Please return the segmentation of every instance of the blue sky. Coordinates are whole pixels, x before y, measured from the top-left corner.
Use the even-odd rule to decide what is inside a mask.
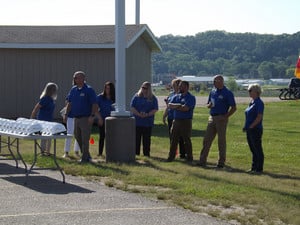
[[[148,24],[153,33],[157,36],[169,34],[178,35],[193,35],[199,32],[204,32],[208,30],[224,30],[228,32],[246,32],[274,34],[279,34],[286,33],[291,34],[300,31],[300,0],[140,0],[141,9],[140,22],[144,24]],[[114,24],[115,20],[115,0],[0,0],[1,7],[0,20],[0,25],[95,25]],[[126,0],[126,24],[131,24],[135,23],[135,0]]]

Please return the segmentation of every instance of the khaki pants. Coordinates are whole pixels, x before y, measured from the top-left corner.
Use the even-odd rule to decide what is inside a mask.
[[[203,141],[203,147],[200,154],[200,164],[206,164],[207,160],[207,159],[211,145],[217,133],[218,135],[218,139],[219,157],[218,164],[220,165],[224,165],[226,160],[226,132],[228,120],[228,118],[223,115],[220,115],[216,116],[209,116],[206,132]]]
[[[74,134],[76,141],[77,141],[82,152],[82,160],[88,160],[91,158],[89,150],[89,142],[91,131],[92,125],[88,123],[88,117],[82,117],[78,118],[75,118],[74,130]]]

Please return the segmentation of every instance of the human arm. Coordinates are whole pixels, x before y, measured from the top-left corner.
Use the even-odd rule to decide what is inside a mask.
[[[34,108],[32,112],[30,117],[31,119],[35,119],[38,111],[39,111],[42,106],[38,103],[37,103]]]
[[[264,114],[260,113],[258,114],[257,115],[257,116],[254,121],[250,124],[249,129],[253,129],[254,128],[262,121],[263,115]]]
[[[232,114],[234,114],[237,109],[236,106],[231,106],[229,110],[225,115],[225,117],[229,118]]]
[[[166,122],[166,120],[168,116],[168,108],[166,108],[163,114],[163,121],[164,125],[168,124]]]
[[[138,112],[135,107],[131,107],[131,111],[133,114],[133,115],[143,118],[145,117],[145,113]]]
[[[69,113],[71,110],[71,102],[67,102],[66,105],[66,111],[64,115],[63,116],[63,122],[66,123],[67,122],[67,118]]]
[[[97,118],[98,124],[100,126],[104,125],[103,124],[103,120],[99,112],[98,104],[96,103],[95,102],[92,106],[92,112],[88,119],[90,124],[93,124],[94,123],[94,119]]]

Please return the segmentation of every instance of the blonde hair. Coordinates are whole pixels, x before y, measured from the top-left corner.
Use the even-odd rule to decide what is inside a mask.
[[[48,83],[47,83],[43,91],[40,96],[40,99],[46,96],[49,96],[55,100],[56,100],[57,96],[57,94],[58,86],[54,83],[50,82]]]
[[[137,95],[140,97],[143,97],[144,96],[142,91],[143,87],[146,87],[148,91],[147,92],[147,96],[145,96],[148,100],[152,101],[153,95],[151,85],[151,83],[147,81],[145,82],[143,82],[138,92],[137,91]]]
[[[248,87],[248,91],[253,91],[257,92],[258,96],[260,96],[262,92],[261,86],[258,84],[250,84]]]
[[[176,83],[177,87],[181,81],[181,79],[177,78],[175,80],[174,78],[171,82],[172,88]]]

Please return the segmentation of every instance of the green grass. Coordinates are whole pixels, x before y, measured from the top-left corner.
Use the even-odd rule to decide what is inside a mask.
[[[283,101],[276,103],[265,103],[263,145],[265,156],[264,174],[260,175],[252,175],[245,173],[251,167],[251,154],[247,145],[245,135],[242,131],[244,120],[244,110],[247,104],[240,104],[237,111],[230,119],[227,134],[227,167],[221,171],[213,168],[204,169],[196,166],[202,145],[203,136],[206,126],[209,111],[205,108],[197,108],[194,113],[192,142],[195,162],[190,165],[179,159],[170,163],[164,162],[168,155],[169,142],[167,132],[167,127],[162,124],[162,110],[157,113],[153,132],[151,150],[151,158],[146,158],[142,156],[137,157],[136,163],[129,164],[107,163],[101,158],[100,163],[81,165],[74,160],[59,159],[59,164],[67,174],[84,176],[88,179],[101,180],[108,186],[141,194],[168,202],[196,212],[202,212],[221,219],[238,221],[242,224],[300,224],[300,157],[299,144],[300,131],[299,127],[300,111],[300,101]],[[214,140],[207,162],[211,165],[215,165],[218,157],[217,140]],[[24,152],[26,161],[32,161],[32,142],[22,141],[22,151]],[[95,144],[91,146],[91,153],[95,158],[97,153],[98,137],[97,129],[94,129]],[[48,157],[38,158],[38,166],[49,166],[52,162]],[[62,155],[63,141],[58,141],[59,155]]]

